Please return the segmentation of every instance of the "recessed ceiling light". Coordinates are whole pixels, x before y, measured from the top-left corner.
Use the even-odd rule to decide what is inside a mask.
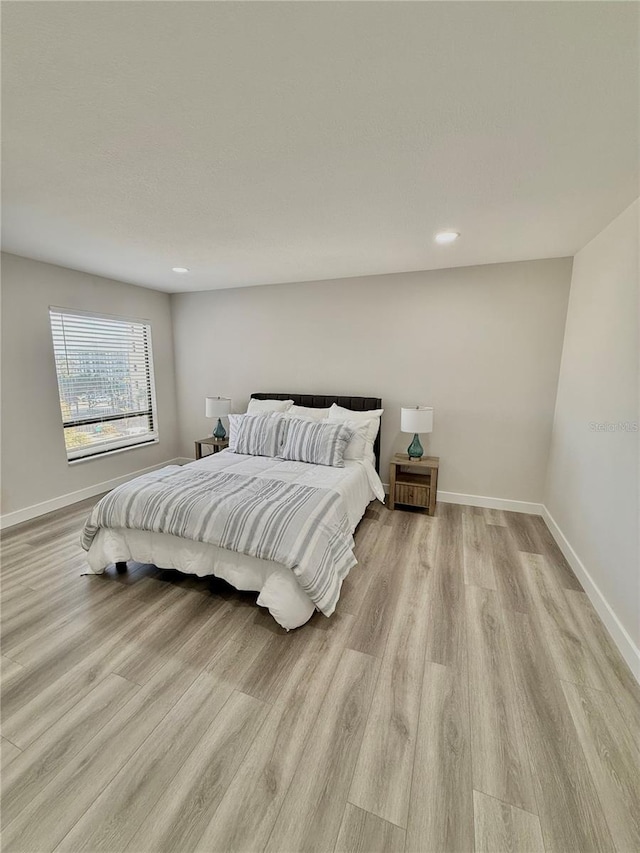
[[[188,268],[180,267],[173,267],[172,270],[173,272],[182,274],[190,272]]]
[[[440,244],[446,244],[454,242],[460,235],[459,232],[451,231],[443,231],[436,234],[435,237],[436,242]]]

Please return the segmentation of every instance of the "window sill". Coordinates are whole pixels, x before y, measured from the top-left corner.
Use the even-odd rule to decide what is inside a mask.
[[[95,461],[118,454],[150,446],[159,443],[159,438],[155,438],[148,441],[142,442],[128,446],[105,451],[94,454],[67,460],[69,466],[74,466],[78,464]]]

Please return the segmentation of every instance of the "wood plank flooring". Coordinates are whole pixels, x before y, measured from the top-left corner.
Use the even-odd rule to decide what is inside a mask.
[[[255,604],[255,594],[239,593],[222,582],[132,563],[127,575],[80,576],[85,561],[77,537],[93,499],[5,531],[2,542],[0,679],[2,690],[2,849],[7,853],[74,851],[204,853],[334,853],[577,853],[640,850],[640,690],[541,519],[508,512],[440,504],[434,517],[371,504],[356,533],[358,564],[347,580],[334,618],[316,615],[302,628],[288,634]]]

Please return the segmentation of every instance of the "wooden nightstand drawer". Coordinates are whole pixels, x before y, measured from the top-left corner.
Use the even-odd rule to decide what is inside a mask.
[[[395,502],[406,505],[422,507],[429,507],[430,491],[429,487],[419,485],[396,483],[395,494]]]

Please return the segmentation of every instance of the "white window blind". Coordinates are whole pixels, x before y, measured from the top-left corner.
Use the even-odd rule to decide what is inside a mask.
[[[73,460],[101,454],[114,450],[156,441],[158,437],[155,412],[155,394],[150,326],[146,321],[91,314],[60,308],[50,307],[50,317],[67,458]]]

